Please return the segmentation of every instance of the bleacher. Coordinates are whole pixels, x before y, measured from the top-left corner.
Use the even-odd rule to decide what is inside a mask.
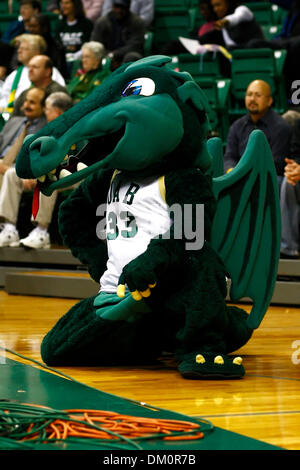
[[[9,11],[7,0],[0,0],[0,35],[6,30],[10,23],[17,20],[19,16],[19,4],[18,0],[12,0],[12,7]],[[42,0],[42,13],[48,15],[51,25],[52,32],[54,31],[55,23],[57,20],[58,16],[51,12],[47,12],[46,9],[47,4],[47,0]]]
[[[225,142],[229,124],[245,113],[244,98],[247,86],[255,78],[259,78],[268,82],[271,87],[274,101],[273,109],[282,115],[289,108],[286,93],[286,88],[283,70],[286,58],[286,50],[258,49],[239,49],[233,51],[229,66],[230,75],[222,75],[220,64],[220,53],[208,51],[204,53],[194,55],[189,53],[174,56],[172,61],[173,67],[180,71],[188,71],[198,83],[207,89],[212,110],[210,118],[213,134],[217,133]],[[155,0],[155,16],[152,28],[147,37],[147,55],[154,53],[164,44],[181,36],[189,38],[191,32],[198,28],[204,22],[198,7],[198,0]],[[245,3],[253,12],[264,32],[266,39],[270,39],[280,32],[287,11],[267,1]],[[229,113],[229,121],[223,117],[224,104]],[[222,104],[220,104],[220,93]]]
[[[188,71],[205,91],[211,106],[211,112],[209,118],[212,130],[225,142],[230,123],[245,113],[244,97],[247,86],[255,78],[262,78],[270,83],[274,99],[274,109],[282,114],[288,107],[285,89],[284,77],[282,72],[286,56],[285,50],[275,51],[270,49],[234,50],[230,64],[230,76],[222,76],[218,54],[211,52],[194,55],[188,53],[173,56],[172,65],[176,70]],[[48,250],[26,250],[22,248],[0,248],[0,288],[11,294],[35,295],[61,297],[82,298],[96,294],[99,288],[98,284],[91,280],[86,267],[73,257],[68,249],[59,245]],[[152,27],[145,37],[146,54],[150,55],[163,44],[180,36],[190,37],[191,32],[205,22],[199,13],[198,0],[155,0],[155,16]],[[290,260],[280,260],[276,286],[272,300],[272,304],[287,304],[300,305],[300,261]],[[253,12],[257,20],[262,26],[266,39],[272,38],[279,32],[286,14],[285,10],[267,1],[245,3]],[[8,11],[6,1],[0,1],[0,32],[4,31],[10,22],[18,17],[18,0],[12,0],[12,11]],[[58,16],[48,12],[53,26]],[[43,12],[46,12],[47,0],[42,0]]]

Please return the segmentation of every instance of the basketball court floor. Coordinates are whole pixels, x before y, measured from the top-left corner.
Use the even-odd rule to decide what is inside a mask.
[[[43,337],[59,318],[79,300],[53,297],[9,294],[3,288],[0,292],[0,321],[1,327],[0,350],[0,386],[1,398],[17,400],[22,403],[33,403],[65,409],[72,407],[91,409],[98,405],[117,409],[119,413],[124,409],[135,414],[135,407],[147,414],[156,413],[160,416],[172,416],[207,420],[214,428],[200,441],[183,441],[181,449],[251,449],[274,448],[300,450],[300,308],[296,306],[271,305],[261,325],[254,333],[248,344],[235,353],[242,356],[246,374],[243,379],[202,381],[182,379],[171,358],[164,358],[155,365],[142,367],[72,367],[59,368],[54,371],[45,369],[31,359],[41,363],[40,346]],[[98,398],[90,403],[89,394],[94,394]],[[244,305],[245,310],[250,311],[250,305]]]

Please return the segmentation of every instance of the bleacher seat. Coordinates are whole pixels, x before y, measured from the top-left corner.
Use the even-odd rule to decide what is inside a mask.
[[[218,53],[208,51],[204,54],[195,54],[185,53],[177,55],[178,63],[178,67],[180,71],[187,71],[192,75],[195,80],[199,79],[210,78],[221,78],[222,76],[220,68],[220,63]]]
[[[270,40],[280,33],[281,29],[281,25],[262,25],[261,27],[262,29],[266,40]]]
[[[256,21],[262,26],[281,26],[287,14],[287,10],[284,9],[267,1],[261,1],[259,2],[254,2],[244,3],[254,14]]]
[[[212,131],[217,132],[218,136],[222,139],[225,146],[230,123],[227,110],[229,106],[229,97],[231,81],[230,79],[222,79],[208,78],[200,79],[199,78],[195,80],[204,92],[207,98],[211,108],[211,111],[208,116]]]
[[[280,6],[273,4],[272,5],[272,21],[273,25],[277,25],[282,26],[283,23],[286,16],[287,16],[288,12],[286,9],[280,7]]]
[[[1,13],[0,16],[0,35],[6,30],[11,23],[12,22],[17,20],[18,18],[18,14],[16,13],[9,14],[7,13]]]
[[[193,78],[199,85],[205,93],[211,106],[211,110],[209,114],[209,119],[212,131],[216,131],[225,141],[228,131],[229,123],[227,111],[229,105],[230,79],[224,79],[221,74],[218,54],[209,51],[204,54],[180,54],[173,57],[172,64],[172,68],[190,73]]]
[[[244,3],[244,5],[248,7],[253,13],[256,20],[260,25],[270,25],[268,26],[275,24],[273,23],[274,19],[273,20],[272,4],[269,2],[265,1],[261,1],[259,2],[254,2]]]
[[[10,7],[7,0],[1,0],[0,3],[0,13],[2,16],[2,12],[4,14],[18,13],[19,11],[19,1],[17,0],[12,0]]]
[[[188,8],[189,6],[189,2],[185,0],[155,0],[155,12],[160,11],[168,11],[173,10],[173,11],[177,9],[180,10],[183,8]]]
[[[0,14],[4,13],[7,14],[9,13],[8,9],[8,5],[7,2],[2,1],[1,3],[0,1]]]
[[[276,51],[269,49],[240,49],[232,51],[231,73],[232,85],[232,94],[231,92],[232,101],[230,111],[230,115],[240,115],[245,113],[244,99],[246,90],[250,82],[256,79],[260,79],[266,81],[270,86],[272,91],[274,102],[274,108],[277,112],[282,113],[286,111],[287,107],[287,103],[285,87],[285,83],[283,75],[283,68],[286,55],[286,50],[280,50]]]
[[[51,33],[54,34],[56,26],[57,21],[58,23],[59,17],[57,14],[50,12],[43,11],[43,15],[44,13],[47,17],[48,16],[50,23]]]
[[[189,37],[194,27],[194,13],[184,7],[183,7],[172,10],[156,10],[152,28],[153,36],[153,41],[155,49],[159,51],[161,47],[170,41],[177,40],[179,36]]]
[[[147,31],[144,36],[144,55],[147,56],[151,55],[152,51],[153,41],[153,32],[151,31]]]

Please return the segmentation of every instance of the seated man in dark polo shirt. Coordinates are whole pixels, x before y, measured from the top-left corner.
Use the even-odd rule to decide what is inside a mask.
[[[249,84],[245,97],[245,104],[248,114],[236,120],[231,126],[229,130],[226,149],[224,157],[224,168],[226,172],[235,167],[245,151],[250,133],[255,129],[259,129],[264,132],[270,146],[272,153],[278,178],[279,186],[284,176],[285,158],[290,157],[290,143],[292,130],[290,126],[281,116],[271,109],[271,106],[273,101],[269,84],[261,80],[255,80]]]

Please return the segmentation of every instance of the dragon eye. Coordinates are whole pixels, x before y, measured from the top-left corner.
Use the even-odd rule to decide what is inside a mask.
[[[129,82],[126,86],[121,93],[123,97],[134,95],[150,96],[154,94],[155,88],[155,84],[153,80],[149,78],[143,77],[145,78],[141,78],[135,79]]]

